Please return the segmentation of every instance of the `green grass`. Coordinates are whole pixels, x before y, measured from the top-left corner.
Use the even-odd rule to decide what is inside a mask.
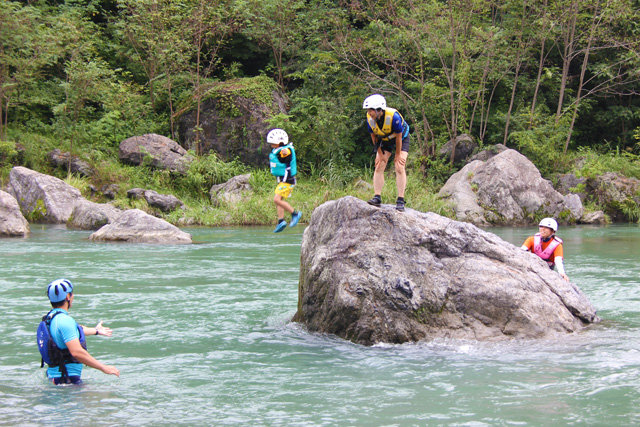
[[[13,159],[27,167],[62,179],[80,190],[84,197],[98,203],[109,202],[122,209],[138,208],[177,225],[228,226],[243,225],[273,225],[276,220],[276,209],[273,202],[275,179],[266,167],[262,168],[251,168],[236,161],[224,162],[214,155],[197,157],[186,174],[122,164],[114,151],[99,151],[78,147],[74,151],[93,166],[95,173],[91,178],[69,175],[63,169],[53,169],[46,159],[46,153],[58,145],[64,152],[67,147],[51,138],[25,132],[11,136],[24,148],[19,157],[13,151],[14,143],[3,145],[3,161],[0,165],[0,186],[6,185]],[[361,181],[371,184],[373,172],[371,168],[357,168],[345,161],[332,159],[320,167],[304,167],[298,175],[298,183],[289,202],[294,208],[303,211],[303,222],[308,221],[314,209],[323,203],[349,195],[368,201],[374,192],[356,184]],[[454,219],[454,210],[436,195],[446,177],[437,175],[437,169],[427,168],[424,174],[418,162],[413,161],[407,167],[407,185],[405,197],[408,207],[424,212],[430,211]],[[592,176],[609,171],[617,171],[627,176],[640,177],[639,157],[625,153],[597,153],[593,150],[581,150],[568,154],[567,158],[577,159],[573,172],[580,176]],[[225,182],[234,176],[251,172],[252,192],[239,203],[213,206],[208,193],[212,185]],[[138,187],[176,196],[186,207],[170,213],[164,213],[147,205],[145,200],[130,200],[126,195],[127,190]],[[383,203],[394,203],[397,195],[393,163],[387,167],[382,195]],[[97,189],[109,184],[117,184],[120,189],[115,200],[109,200],[99,193],[92,195],[91,186]],[[623,207],[635,218],[640,217],[637,205]],[[584,210],[589,211],[600,207],[587,205]]]
[[[118,184],[121,189],[116,200],[112,201],[115,206],[122,209],[137,208],[162,218],[177,225],[227,226],[244,225],[273,225],[276,221],[276,210],[273,200],[276,182],[267,169],[256,169],[241,171],[252,175],[250,182],[254,190],[243,200],[235,204],[223,204],[216,207],[210,202],[208,189],[200,192],[188,191],[183,187],[175,187],[175,177],[165,171],[150,171],[146,168],[111,164],[110,169],[111,182]],[[303,222],[308,221],[314,209],[326,201],[338,199],[349,195],[365,200],[372,196],[372,191],[353,185],[361,179],[369,183],[372,178],[363,171],[361,175],[354,178],[353,182],[343,186],[333,186],[320,177],[298,176],[298,183],[291,198],[287,200],[294,208],[303,212]],[[452,216],[452,212],[442,200],[437,199],[436,190],[417,174],[409,174],[406,194],[407,206],[422,211],[433,211],[443,215]],[[126,190],[135,187],[151,189],[163,194],[172,194],[181,199],[185,205],[185,209],[166,214],[148,206],[144,200],[132,200],[127,198]],[[85,198],[98,202],[110,202],[101,196],[91,197],[88,179],[72,176],[67,182],[80,190]],[[386,203],[394,203],[396,195],[395,173],[391,170],[387,172],[383,198]]]

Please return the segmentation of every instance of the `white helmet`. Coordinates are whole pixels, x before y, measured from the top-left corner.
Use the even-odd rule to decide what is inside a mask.
[[[287,143],[288,145],[288,136],[286,132],[282,129],[276,128],[277,129],[272,129],[267,135],[267,143],[271,144],[275,144],[278,145],[282,143],[286,145]]]
[[[552,218],[545,218],[540,221],[539,226],[543,226],[551,229],[555,232],[557,232],[558,228],[558,223]]]
[[[386,109],[386,101],[383,95],[377,94],[373,94],[365,99],[363,105],[363,109],[379,109],[377,108]]]

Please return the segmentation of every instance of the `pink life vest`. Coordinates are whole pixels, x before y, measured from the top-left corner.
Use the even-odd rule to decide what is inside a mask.
[[[542,250],[542,240],[541,235],[538,233],[534,235],[534,239],[533,252],[541,258],[546,261],[550,268],[553,268],[555,264],[554,262],[550,262],[549,260],[554,251],[559,245],[563,243],[561,239],[554,235],[551,238],[552,240],[546,248],[545,250]]]

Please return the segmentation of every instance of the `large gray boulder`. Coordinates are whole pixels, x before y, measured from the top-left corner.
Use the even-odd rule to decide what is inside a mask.
[[[585,201],[586,195],[585,191],[586,183],[587,179],[583,177],[579,177],[574,174],[570,173],[564,174],[557,174],[553,177],[557,181],[555,186],[556,190],[562,194],[575,194],[580,197],[581,201]]]
[[[236,204],[251,194],[253,189],[250,183],[251,174],[242,174],[234,177],[222,184],[213,185],[210,190],[210,196],[213,206],[217,207],[223,204]]]
[[[477,160],[486,161],[500,153],[509,149],[505,145],[501,144],[496,144],[486,148],[486,149],[475,154],[468,159],[468,163],[473,162],[471,161]]]
[[[17,201],[24,216],[32,222],[65,224],[70,216],[77,201],[82,198],[80,191],[74,187],[55,177],[43,174],[17,165],[10,171],[8,189],[10,194],[14,196]]]
[[[151,166],[161,169],[165,169],[182,173],[186,173],[192,160],[187,151],[176,142],[167,137],[156,134],[143,134],[145,135],[131,137],[124,140],[120,143],[119,150],[119,159],[125,163],[136,165],[140,165],[146,162]]]
[[[156,208],[164,212],[171,212],[179,208],[184,209],[185,207],[184,203],[179,199],[173,195],[165,194],[161,194],[153,190],[145,190],[144,196],[149,206]]]
[[[614,222],[621,221],[625,222],[630,221],[636,221],[635,213],[640,205],[640,180],[626,177],[618,173],[609,172],[586,180],[587,201],[594,201],[597,205],[602,206],[604,211]]]
[[[27,221],[21,213],[17,200],[10,194],[0,190],[0,236],[7,236],[11,237],[16,236],[25,237],[29,232],[29,226]]]
[[[484,217],[487,215],[484,208],[479,205],[477,198],[477,185],[472,188],[471,179],[479,168],[485,163],[479,160],[475,160],[467,164],[459,171],[452,175],[441,189],[438,196],[447,198],[454,208],[457,220],[469,222],[479,226],[489,226],[490,222]]]
[[[113,222],[103,226],[90,236],[90,240],[99,241],[111,241],[141,243],[152,243],[179,244],[192,243],[191,235],[183,231],[164,220],[149,215],[138,209],[131,209],[124,212]]]
[[[83,160],[78,156],[67,152],[63,152],[59,149],[56,148],[47,154],[47,156],[51,165],[57,168],[62,168],[72,173],[74,173],[88,177],[92,175],[94,171],[93,170],[89,163]]]
[[[452,151],[453,151],[455,145],[454,163],[458,163],[466,161],[473,153],[475,149],[477,149],[478,145],[469,134],[462,134],[453,139],[450,140],[440,148],[439,153],[440,157],[450,161]]]
[[[149,206],[156,208],[164,212],[170,212],[179,208],[184,209],[185,207],[184,203],[179,199],[173,195],[161,194],[153,190],[147,190],[140,188],[133,188],[127,191],[127,196],[132,199],[140,199],[144,198]]]
[[[450,200],[456,212],[456,218],[482,226],[489,224],[514,226],[531,224],[538,218],[543,216],[557,218],[563,223],[576,223],[581,217],[583,213],[582,203],[577,195],[564,196],[555,190],[550,181],[543,179],[536,166],[516,150],[508,149],[485,161],[476,160],[466,165],[462,170],[451,176],[439,192],[439,196]]]
[[[97,230],[107,224],[115,221],[123,211],[110,204],[105,204],[95,203],[81,198],[75,205],[71,215],[67,223],[67,227],[88,230]]]
[[[305,229],[302,242],[298,308],[293,320],[305,324],[309,330],[334,334],[359,344],[400,343],[439,338],[486,340],[503,340],[513,338],[540,338],[576,332],[598,319],[595,309],[576,285],[566,281],[556,272],[551,271],[540,258],[468,223],[451,220],[433,213],[424,213],[409,209],[400,214],[391,206],[376,208],[354,197],[346,197],[324,203],[313,212],[309,226]]]

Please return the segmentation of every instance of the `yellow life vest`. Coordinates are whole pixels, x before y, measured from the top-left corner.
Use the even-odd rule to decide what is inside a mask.
[[[384,121],[382,129],[379,128],[376,120],[367,113],[367,119],[368,123],[372,130],[374,134],[380,137],[384,141],[388,141],[394,139],[396,135],[392,130],[392,126],[393,116],[398,111],[390,107],[385,109]],[[399,114],[402,120],[403,124],[405,123],[403,118],[400,113]]]

